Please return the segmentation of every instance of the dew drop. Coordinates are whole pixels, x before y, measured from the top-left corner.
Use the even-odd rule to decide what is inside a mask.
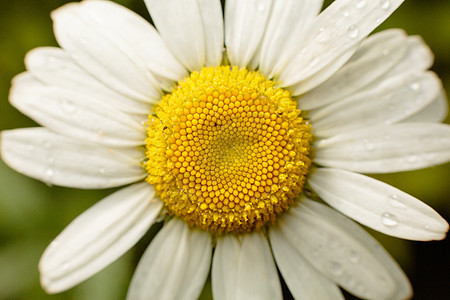
[[[360,283],[356,285],[355,290],[362,294],[364,294],[366,292],[366,288]]]
[[[47,169],[45,173],[48,178],[52,177],[54,174],[54,170],[50,168],[48,169]]]
[[[67,271],[69,268],[69,263],[65,262],[64,262],[61,267],[63,271]]]
[[[71,100],[66,99],[62,99],[60,103],[61,107],[63,111],[70,114],[74,113],[75,109],[75,106]]]
[[[349,17],[350,15],[350,13],[347,7],[348,6],[343,5],[345,6],[343,6],[340,8],[341,14],[345,17]]]
[[[417,161],[418,159],[417,155],[411,154],[413,155],[409,155],[406,157],[406,161],[410,163],[413,163]]]
[[[421,154],[421,159],[424,161],[432,161],[434,157],[434,154],[432,152],[429,152]]]
[[[421,87],[419,82],[414,82],[410,84],[409,85],[409,89],[413,91],[414,92],[418,92],[420,90],[420,86]]]
[[[402,209],[406,208],[406,205],[401,202],[399,196],[395,194],[393,194],[389,196],[389,204],[393,207]]]
[[[257,10],[261,12],[265,10],[265,4],[263,3],[258,3],[257,6]]]
[[[361,0],[357,2],[355,6],[356,6],[356,8],[360,9],[364,7],[365,6],[367,1],[365,0]]]
[[[390,1],[388,0],[380,0],[380,6],[382,10],[388,10],[390,6]]]
[[[340,246],[339,240],[333,237],[330,237],[328,241],[328,244],[331,249],[338,249]]]
[[[364,146],[365,149],[369,151],[373,150],[374,148],[374,144],[369,141],[370,140],[365,139],[363,142]]]
[[[349,261],[353,263],[358,263],[360,258],[358,253],[354,250],[351,250],[349,253]]]
[[[389,104],[387,107],[388,110],[390,111],[394,111],[396,109],[396,105],[394,104]]]
[[[342,264],[339,263],[334,261],[330,261],[332,262],[328,262],[325,266],[326,269],[331,275],[335,276],[339,276],[343,274],[343,269],[344,271]]]
[[[348,28],[347,32],[349,37],[352,38],[356,38],[358,36],[359,30],[357,26],[356,25],[352,25]]]
[[[325,31],[324,27],[319,29],[319,34],[317,36],[317,41],[320,43],[325,43],[329,41],[330,37],[330,35],[328,31]]]
[[[312,59],[310,63],[309,64],[310,67],[314,66],[319,62],[319,58],[315,57],[317,58]]]
[[[356,282],[355,278],[350,276],[350,278],[349,276],[346,280],[347,282],[347,286],[350,287],[350,288],[355,286]]]
[[[381,221],[383,225],[390,227],[394,227],[398,225],[398,223],[397,219],[393,214],[387,213],[383,213],[381,217]]]
[[[382,55],[386,56],[390,54],[391,52],[391,50],[389,49],[386,49],[382,50]]]
[[[50,56],[46,58],[45,63],[45,67],[51,69],[57,69],[61,67],[61,65],[57,58]]]

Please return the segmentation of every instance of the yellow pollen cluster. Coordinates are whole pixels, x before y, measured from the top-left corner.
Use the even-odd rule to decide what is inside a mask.
[[[146,160],[144,166],[148,173],[147,181],[152,184],[169,212],[182,218],[190,225],[214,232],[230,232],[237,233],[258,230],[268,222],[274,222],[277,216],[287,209],[302,189],[310,164],[310,147],[311,141],[310,126],[300,116],[300,112],[287,91],[274,87],[273,82],[265,79],[260,73],[227,66],[205,68],[179,82],[172,93],[165,95],[155,109],[155,114],[149,116]]]

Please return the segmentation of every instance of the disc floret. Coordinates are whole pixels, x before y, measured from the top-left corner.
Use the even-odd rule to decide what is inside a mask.
[[[300,115],[300,111],[286,90],[274,87],[273,83],[258,72],[226,66],[204,68],[179,82],[172,93],[165,95],[149,117],[146,159],[144,166],[148,173],[147,181],[152,184],[169,212],[181,218],[190,225],[214,232],[229,232],[238,233],[258,230],[268,222],[274,222],[277,216],[287,209],[302,190],[310,164],[311,141],[310,126]]]

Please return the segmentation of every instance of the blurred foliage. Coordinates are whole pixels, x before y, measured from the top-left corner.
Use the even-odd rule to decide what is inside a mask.
[[[0,160],[0,299],[123,299],[137,261],[158,228],[153,229],[135,248],[110,266],[84,283],[66,292],[56,295],[48,295],[40,288],[37,267],[40,256],[46,246],[72,219],[111,191],[88,191],[51,187],[12,171]],[[23,58],[27,51],[40,46],[57,46],[53,33],[49,12],[67,2],[60,0],[17,0],[0,2],[0,129],[36,126],[34,122],[14,109],[7,101],[11,78],[24,70]],[[393,255],[409,275],[415,290],[415,299],[450,299],[450,247],[448,239],[442,242],[421,243],[404,241],[372,232]],[[396,27],[404,28],[410,34],[421,34],[435,53],[436,61],[433,68],[440,76],[447,91],[450,91],[450,8],[450,0],[408,0],[378,30]],[[431,205],[449,220],[450,216],[449,186],[450,164],[417,171],[375,176],[409,193]],[[121,0],[116,1],[150,19],[142,0]],[[202,298],[207,299],[211,298],[210,282],[205,287]],[[324,1],[328,4],[332,1]]]

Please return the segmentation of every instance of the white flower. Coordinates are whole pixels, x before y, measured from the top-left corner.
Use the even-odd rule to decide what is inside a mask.
[[[377,242],[344,214],[362,224],[389,235],[412,240],[438,240],[445,237],[449,225],[432,208],[402,191],[359,173],[386,173],[419,169],[447,162],[450,158],[450,126],[440,123],[447,113],[446,98],[437,75],[427,70],[432,65],[432,54],[419,37],[409,37],[401,30],[387,30],[365,38],[404,1],[385,1],[337,0],[319,14],[323,1],[265,0],[227,0],[223,20],[220,0],[145,0],[158,31],[136,14],[111,2],[94,0],[66,5],[52,13],[56,37],[62,48],[38,48],[27,54],[26,61],[27,71],[14,79],[10,97],[11,104],[44,127],[2,131],[1,152],[3,160],[17,171],[50,184],[79,188],[108,188],[131,184],[103,199],[73,221],[48,247],[40,261],[41,282],[47,292],[56,293],[73,287],[111,263],[133,246],[161,215],[167,222],[141,258],[128,293],[128,299],[195,299],[201,291],[212,264],[212,286],[214,299],[278,299],[282,297],[276,264],[294,297],[300,299],[343,299],[339,286],[362,299],[401,299],[410,297],[412,292],[406,276]],[[198,129],[190,120],[201,117],[210,122],[203,137],[184,145],[182,137]],[[289,91],[303,113],[300,117],[283,90]],[[267,133],[256,147],[246,139]],[[205,169],[194,161],[199,157],[215,169]],[[228,121],[239,113],[242,107],[242,123]],[[320,198],[335,210],[321,203],[307,199],[307,195]],[[226,102],[233,90],[237,90],[236,99]],[[219,67],[225,60],[237,68]],[[315,137],[311,155],[311,134]]]

